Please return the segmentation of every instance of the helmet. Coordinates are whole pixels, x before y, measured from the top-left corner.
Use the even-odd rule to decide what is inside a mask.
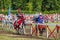
[[[42,15],[42,13],[39,14]]]

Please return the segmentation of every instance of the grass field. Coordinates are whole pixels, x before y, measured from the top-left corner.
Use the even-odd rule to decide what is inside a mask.
[[[42,36],[38,37],[31,36],[27,35],[21,35],[13,34],[16,32],[13,30],[9,30],[6,28],[4,26],[3,30],[0,24],[0,40],[56,40],[54,38],[52,39],[47,39],[47,38]],[[53,30],[55,26],[53,25],[57,24],[60,24],[60,23],[46,23],[50,25],[50,27],[49,25],[50,29],[52,29]],[[60,36],[59,39],[57,40],[60,40]]]

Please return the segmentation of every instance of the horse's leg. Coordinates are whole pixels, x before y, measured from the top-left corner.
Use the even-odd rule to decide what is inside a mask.
[[[39,28],[40,37],[41,36],[42,36],[43,33],[42,28]]]
[[[22,30],[23,26],[22,28],[22,24],[17,28],[19,28],[18,32],[19,30],[19,34],[22,34],[23,31]]]
[[[24,24],[23,22],[21,26],[22,28],[22,34],[26,33],[25,32],[24,28]]]
[[[8,28],[10,31],[10,23],[8,21]]]
[[[5,25],[4,21],[2,21],[2,30],[4,26]]]
[[[17,27],[16,30],[17,34],[21,34],[19,32],[19,29]]]
[[[25,34],[25,27],[24,29],[25,24],[22,25],[23,29],[23,34]]]
[[[38,28],[37,23],[35,27],[36,29],[36,37],[38,33]]]
[[[11,22],[9,22],[9,29],[13,29],[13,23]]]

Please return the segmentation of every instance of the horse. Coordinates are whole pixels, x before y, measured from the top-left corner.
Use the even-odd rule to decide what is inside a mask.
[[[43,21],[44,23],[43,18],[44,20],[43,15],[41,18],[40,14],[37,18],[35,16],[33,20],[36,24],[35,25],[34,31],[35,30],[37,36],[38,31],[39,29],[39,34],[41,34],[42,35],[44,31],[45,33],[46,27],[46,25],[43,25]]]
[[[20,19],[16,20],[13,24],[14,26],[14,28],[17,32],[19,34],[24,34],[24,28],[23,30],[24,26],[23,28],[24,20],[25,19]]]

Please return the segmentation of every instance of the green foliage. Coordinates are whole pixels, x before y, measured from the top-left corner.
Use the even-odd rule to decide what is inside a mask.
[[[58,0],[43,0],[42,3],[42,11],[46,11],[44,10],[49,11],[54,10],[52,11],[56,10],[60,10],[60,1]]]
[[[0,9],[0,14],[8,14],[8,10],[4,10],[4,11],[3,13]],[[13,14],[16,14],[17,12],[17,10],[11,10],[12,15]]]
[[[55,12],[60,13],[60,0],[0,0],[0,10],[3,8],[5,8],[5,10],[8,10],[9,5],[10,6],[12,10],[16,10],[19,6],[21,9],[22,10],[26,13],[30,13],[41,12],[41,10],[44,14],[44,12],[47,13],[51,13],[49,12],[53,13],[57,13]]]

